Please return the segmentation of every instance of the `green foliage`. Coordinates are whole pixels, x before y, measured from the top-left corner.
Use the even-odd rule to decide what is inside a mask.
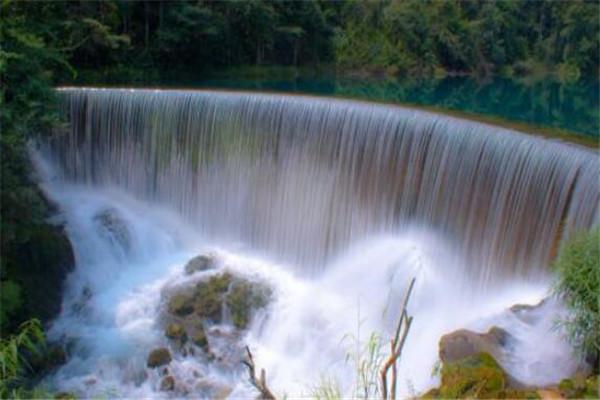
[[[5,338],[0,341],[0,398],[12,398],[29,397],[19,388],[21,384],[28,367],[27,357],[31,355],[39,355],[41,347],[45,345],[45,337],[40,323],[36,318],[25,322],[21,325],[17,334]]]
[[[379,397],[379,386],[378,382],[379,370],[382,365],[384,357],[382,349],[382,341],[380,336],[374,332],[370,334],[366,342],[361,340],[360,335],[361,326],[363,322],[358,314],[358,318],[356,335],[348,334],[344,336],[342,340],[349,343],[348,350],[346,356],[346,362],[351,362],[355,368],[354,389],[353,397],[366,399]]]
[[[462,73],[488,74],[501,72],[512,66],[521,71],[533,59],[535,64],[542,65],[545,72],[552,71],[564,75],[564,69],[568,64],[570,77],[578,77],[576,71],[597,77],[599,64],[599,3],[592,1],[520,1],[514,0],[481,2],[452,0],[446,1],[422,0],[404,0],[406,1],[345,2],[341,14],[341,25],[336,29],[333,40],[336,62],[343,67],[363,69],[383,69],[400,73],[431,75],[436,71],[444,70]]]
[[[600,228],[596,228],[589,232],[577,234],[563,246],[554,264],[557,275],[555,286],[555,291],[563,298],[570,314],[560,322],[565,327],[569,338],[582,355],[593,361],[597,369],[600,358],[600,309]]]
[[[342,395],[341,390],[338,383],[330,378],[326,378],[322,377],[319,384],[315,387],[311,389],[309,397],[318,400],[337,400],[342,399]]]

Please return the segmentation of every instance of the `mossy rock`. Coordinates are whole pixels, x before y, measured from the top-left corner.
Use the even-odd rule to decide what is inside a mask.
[[[196,346],[200,347],[205,350],[208,350],[208,340],[205,332],[202,326],[200,325],[195,328],[191,335],[191,340]]]
[[[59,392],[54,395],[54,399],[59,400],[75,400],[77,399],[76,395],[70,392]]]
[[[193,294],[187,293],[177,293],[172,296],[169,300],[168,305],[168,309],[169,313],[179,316],[185,316],[191,314],[194,310],[194,298]]]
[[[209,270],[214,269],[216,265],[216,261],[213,257],[205,255],[200,255],[195,257],[188,262],[185,267],[185,271],[186,275],[190,275],[195,273]]]
[[[228,273],[224,273],[210,277],[207,281],[199,282],[196,286],[194,309],[195,313],[200,317],[209,319],[215,322],[220,322],[222,314],[222,306],[225,294],[226,294],[233,279],[232,275]]]
[[[584,397],[586,398],[593,399],[599,399],[600,397],[600,376],[591,376],[586,380]]]
[[[187,337],[187,335],[185,329],[182,324],[175,322],[174,323],[170,323],[165,330],[165,336],[170,339],[175,340],[185,341]]]
[[[506,377],[504,372],[493,357],[487,353],[479,353],[479,354],[466,358],[456,362],[443,364],[442,372],[441,385],[439,389],[440,396],[444,398],[500,398],[501,392],[505,389],[506,381]]]
[[[226,297],[226,303],[231,315],[232,321],[235,327],[239,329],[245,329],[249,324],[252,314],[255,310],[266,306],[270,293],[269,289],[262,285],[245,281],[235,281]]]
[[[445,362],[441,371],[441,384],[439,388],[433,389],[424,394],[421,398],[466,398],[489,399],[536,399],[540,398],[535,390],[509,388],[510,378],[493,357],[488,353],[483,352],[454,362]]]
[[[599,377],[592,376],[585,379],[564,379],[558,384],[558,389],[562,396],[566,398],[578,398],[576,399],[585,398],[596,399],[600,398],[600,386]]]
[[[147,362],[147,366],[150,368],[155,368],[163,366],[169,364],[172,360],[171,354],[168,349],[163,347],[164,348],[158,348],[151,351],[148,357]]]

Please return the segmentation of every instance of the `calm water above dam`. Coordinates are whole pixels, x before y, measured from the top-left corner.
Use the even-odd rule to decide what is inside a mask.
[[[347,78],[309,74],[279,74],[275,73],[258,76],[220,76],[199,81],[193,86],[252,90],[306,93],[355,98],[439,108],[479,115],[490,116],[510,121],[515,121],[543,127],[564,130],[589,137],[598,138],[600,133],[600,94],[598,81],[582,79],[574,83],[564,83],[548,80],[529,82],[522,80],[499,78],[481,81],[468,77],[449,77],[441,79],[417,80]]]

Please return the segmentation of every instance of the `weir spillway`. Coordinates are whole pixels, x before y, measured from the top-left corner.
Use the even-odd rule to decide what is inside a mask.
[[[61,88],[62,107],[69,129],[44,141],[49,156],[59,167],[61,177],[71,182],[120,188],[139,198],[171,207],[211,238],[244,243],[314,274],[348,245],[372,235],[388,234],[415,227],[434,231],[450,243],[464,261],[467,276],[483,284],[503,277],[530,277],[544,273],[563,240],[576,231],[598,223],[600,196],[600,160],[593,150],[470,121],[402,107],[317,97],[210,91]]]

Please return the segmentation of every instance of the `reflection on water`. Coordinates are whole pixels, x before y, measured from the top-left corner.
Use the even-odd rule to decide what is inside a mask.
[[[203,87],[297,92],[356,97],[371,100],[431,106],[471,113],[486,115],[542,126],[562,129],[592,137],[599,137],[600,125],[600,93],[597,81],[581,80],[575,83],[564,84],[556,81],[544,80],[533,82],[503,78],[496,78],[482,82],[469,77],[449,77],[441,79],[424,80],[370,79],[327,76],[312,74],[297,74],[274,78],[264,75],[260,77],[238,77],[230,75],[202,80],[196,84]]]

